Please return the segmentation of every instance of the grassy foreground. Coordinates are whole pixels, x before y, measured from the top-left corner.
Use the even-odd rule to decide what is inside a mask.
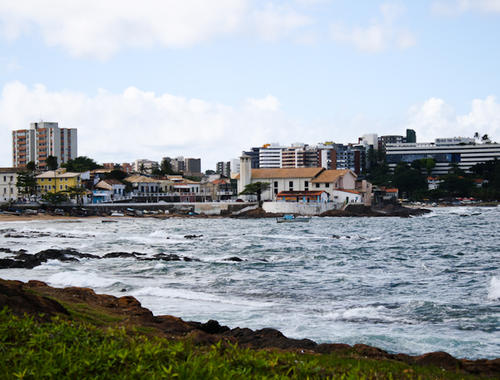
[[[313,379],[317,378],[352,379],[467,379],[477,378],[458,372],[445,371],[434,367],[410,366],[400,362],[351,357],[341,354],[314,354],[273,350],[253,350],[222,342],[212,345],[195,345],[189,339],[172,340],[149,336],[136,329],[97,327],[93,324],[56,317],[49,322],[40,322],[29,316],[19,317],[12,314],[5,307],[0,313],[0,379],[37,379],[41,378],[70,379],[96,378],[103,379],[154,379],[158,378],[201,379],[261,379],[272,378]]]

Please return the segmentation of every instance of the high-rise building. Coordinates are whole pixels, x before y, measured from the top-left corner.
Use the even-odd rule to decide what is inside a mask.
[[[30,123],[30,129],[16,130],[12,132],[13,138],[13,166],[18,167],[25,167],[29,161],[33,161],[42,170],[46,170],[46,160],[48,156],[53,156],[57,158],[59,165],[77,157],[77,128],[59,128],[57,122],[40,122]]]
[[[406,129],[406,143],[416,143],[416,134],[415,130],[411,129]]]
[[[185,162],[184,174],[187,175],[192,175],[197,176],[201,175],[201,159],[199,158],[185,158],[184,162]]]
[[[274,143],[272,144],[267,144],[263,146],[263,147],[259,149],[259,168],[281,168],[282,162],[282,151],[286,148]]]
[[[147,159],[138,159],[134,161],[133,167],[134,171],[140,173],[146,173],[151,174],[154,170],[159,168],[159,166],[158,162],[149,160]]]
[[[221,162],[217,162],[216,167],[216,173],[217,173],[226,177],[230,178],[231,172],[231,162],[229,161],[226,162],[222,161]]]

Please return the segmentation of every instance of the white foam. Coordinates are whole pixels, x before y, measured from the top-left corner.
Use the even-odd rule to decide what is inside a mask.
[[[491,278],[488,293],[488,299],[494,300],[499,299],[500,299],[500,277],[495,276]]]
[[[131,293],[134,297],[149,296],[176,299],[180,299],[194,301],[201,301],[226,304],[248,306],[258,307],[269,306],[270,303],[250,301],[249,300],[237,299],[225,297],[182,289],[152,287],[144,287],[146,288],[139,289]]]
[[[67,272],[62,272],[51,275],[47,280],[48,283],[53,286],[70,286],[85,287],[98,288],[107,287],[111,286],[117,282],[116,280],[100,277],[93,273],[86,272],[80,271],[65,271]]]
[[[366,307],[356,307],[341,311],[336,311],[328,314],[327,317],[331,318],[335,320],[343,320],[352,321],[369,319],[373,320],[390,321],[395,321],[396,319],[386,314],[389,310],[383,306],[372,307],[371,305]]]

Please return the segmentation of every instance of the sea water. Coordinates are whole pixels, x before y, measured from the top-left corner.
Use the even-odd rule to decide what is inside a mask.
[[[117,218],[117,223],[103,223],[98,219],[10,222],[0,224],[0,247],[16,250],[23,248],[32,254],[50,248],[73,248],[81,252],[102,256],[111,252],[138,252],[150,257],[158,253],[175,254],[200,261],[139,261],[133,258],[83,259],[78,263],[53,260],[33,269],[0,269],[0,278],[26,281],[35,278],[57,287],[74,286],[91,287],[97,292],[119,296],[132,295],[157,315],[168,314],[203,322],[213,318],[230,327],[275,328],[292,338],[309,338],[319,342],[365,343],[393,352],[416,354],[434,351],[446,351],[455,356],[469,358],[500,358],[500,208],[438,208],[423,217],[405,218],[312,218],[309,223],[278,223],[273,219],[187,219]],[[187,234],[204,236],[192,239],[184,238]],[[9,257],[8,253],[0,253],[0,258]],[[236,256],[243,261],[229,261]]]

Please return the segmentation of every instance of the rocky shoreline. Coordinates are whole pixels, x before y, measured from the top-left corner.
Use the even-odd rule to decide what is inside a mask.
[[[329,343],[320,344],[308,339],[294,339],[284,336],[280,331],[269,328],[254,330],[246,328],[221,326],[218,321],[212,320],[205,323],[188,321],[169,315],[156,316],[149,310],[141,306],[140,302],[131,296],[118,297],[96,294],[92,289],[75,287],[55,288],[39,281],[20,282],[0,279],[0,308],[8,307],[16,315],[30,314],[41,320],[47,320],[56,315],[70,317],[71,313],[69,307],[73,305],[84,305],[85,309],[115,317],[120,322],[112,322],[116,325],[128,327],[141,327],[149,329],[151,335],[177,339],[188,339],[197,344],[213,344],[222,340],[253,349],[276,349],[323,354],[338,352],[344,352],[355,357],[371,358],[377,360],[392,360],[420,366],[432,365],[448,370],[459,370],[470,374],[495,377],[500,375],[500,358],[491,360],[485,359],[472,360],[455,358],[445,352],[434,352],[416,356],[390,353],[381,349],[362,344],[353,345]]]

